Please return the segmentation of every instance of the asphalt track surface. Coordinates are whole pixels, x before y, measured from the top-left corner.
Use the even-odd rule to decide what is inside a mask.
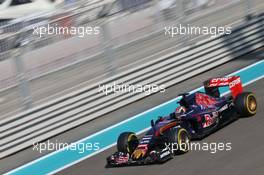
[[[153,175],[169,175],[173,174],[188,175],[213,175],[221,174],[244,175],[261,175],[264,171],[264,155],[263,148],[264,150],[263,136],[264,116],[263,118],[264,110],[263,106],[264,102],[264,78],[244,88],[247,91],[251,91],[255,93],[258,99],[258,112],[256,116],[249,118],[244,118],[234,122],[223,128],[217,132],[198,142],[215,143],[231,143],[232,150],[228,151],[218,151],[214,154],[209,151],[191,151],[184,155],[180,155],[165,163],[160,165],[136,166],[117,168],[105,168],[106,163],[105,158],[116,151],[116,146],[100,154],[83,161],[58,173],[62,175],[67,175],[78,174],[83,175],[87,174],[108,175],[132,175],[136,174]]]

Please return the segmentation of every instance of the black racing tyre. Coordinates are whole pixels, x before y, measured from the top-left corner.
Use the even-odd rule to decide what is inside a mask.
[[[117,150],[120,152],[132,154],[138,145],[139,144],[139,140],[135,133],[131,132],[123,132],[125,133],[121,133],[118,138],[117,143]]]
[[[249,117],[255,115],[257,111],[257,101],[255,95],[251,92],[243,92],[236,97],[234,101],[236,111],[238,112],[241,117]]]
[[[187,130],[183,128],[172,128],[168,134],[168,138],[170,145],[171,151],[173,151],[174,155],[177,155],[187,153],[189,151],[190,141],[190,136]]]

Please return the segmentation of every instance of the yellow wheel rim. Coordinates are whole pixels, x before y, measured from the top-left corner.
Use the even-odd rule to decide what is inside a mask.
[[[249,94],[251,95],[248,95],[246,101],[246,105],[248,110],[251,114],[255,114],[257,109],[257,104],[255,96],[253,94]]]
[[[138,137],[134,134],[130,134],[132,135],[129,135],[128,139],[128,143],[132,141],[132,140],[136,140],[137,138]],[[132,150],[131,151],[129,145],[127,145],[127,151],[130,153]]]
[[[185,144],[186,144],[185,147],[187,149],[182,149],[182,138],[180,137],[182,137],[181,133],[184,132],[187,134],[187,131],[185,129],[181,128],[178,133],[178,140],[179,148],[181,148],[181,151],[188,152],[188,150],[189,144],[188,146],[189,142],[189,139],[187,135],[186,134],[186,138],[184,138],[188,140],[185,140]]]

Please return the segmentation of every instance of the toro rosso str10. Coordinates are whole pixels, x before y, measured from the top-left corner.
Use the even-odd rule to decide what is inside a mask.
[[[134,132],[127,132],[121,133],[117,141],[117,152],[107,158],[107,166],[118,166],[136,164],[142,164],[161,163],[170,159],[176,154],[180,154],[188,152],[188,145],[192,139],[201,139],[228,123],[240,117],[248,117],[256,114],[257,106],[257,102],[254,94],[250,92],[243,92],[243,89],[240,77],[235,76],[224,78],[213,78],[205,82],[204,83],[205,92],[197,92],[190,94],[187,93],[179,95],[182,97],[176,110],[168,116],[164,117],[160,117],[155,122],[151,120],[151,127],[141,139]],[[220,96],[219,88],[224,86],[229,86],[232,95],[224,96]],[[178,145],[177,149],[170,149],[169,144]],[[235,112],[239,115],[230,115]]]

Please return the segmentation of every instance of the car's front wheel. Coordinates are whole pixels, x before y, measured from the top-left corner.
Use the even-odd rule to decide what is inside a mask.
[[[169,146],[171,150],[174,154],[175,155],[186,153],[189,151],[190,141],[190,136],[187,130],[183,128],[172,128],[168,134],[169,144],[171,146]]]
[[[120,152],[132,154],[138,145],[139,144],[139,140],[135,133],[131,132],[123,132],[125,133],[121,133],[118,138],[117,143],[117,150]]]

